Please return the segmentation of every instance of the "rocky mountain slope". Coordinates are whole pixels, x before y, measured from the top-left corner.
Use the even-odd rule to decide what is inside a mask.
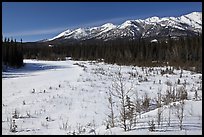
[[[83,28],[79,28],[71,30],[67,30],[52,38],[45,41],[70,41],[75,40],[79,41],[83,40],[98,39],[106,41],[108,40],[112,40],[118,38],[124,38],[135,39],[139,38],[158,37],[165,37],[170,36],[175,37],[180,36],[195,35],[199,33],[202,33],[202,12],[192,12],[192,13],[178,17],[165,17],[161,18],[154,16],[156,17],[152,17],[142,20],[143,19],[132,20],[128,20],[123,23],[119,25],[115,25],[111,23],[107,23],[101,26],[95,27]]]

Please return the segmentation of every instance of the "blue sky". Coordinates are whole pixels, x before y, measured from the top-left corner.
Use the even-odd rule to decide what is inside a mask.
[[[126,20],[131,19],[144,19],[148,17],[155,16],[161,17],[170,16],[178,16],[189,13],[195,11],[202,11],[202,2],[2,2],[2,26],[3,36],[16,38],[18,42],[22,38],[24,42],[27,41],[34,41],[51,38],[57,35],[61,32],[67,29],[72,29],[80,27],[85,27],[98,26],[110,22],[117,25],[122,23]]]

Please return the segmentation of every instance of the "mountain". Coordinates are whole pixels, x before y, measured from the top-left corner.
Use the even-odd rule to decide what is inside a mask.
[[[195,35],[199,33],[202,33],[202,12],[192,12],[192,13],[185,15],[184,15],[177,17],[166,17],[160,18],[155,16],[142,20],[143,19],[132,20],[128,20],[123,23],[119,25],[115,25],[111,23],[107,23],[101,26],[95,27],[83,28],[79,28],[71,30],[67,30],[52,38],[45,41],[51,42],[56,41],[54,42],[67,41],[71,41],[76,40],[74,41],[89,40],[94,39],[108,41],[106,40],[111,40],[119,38],[124,38],[135,39],[139,38],[158,37],[166,37],[170,36],[175,37],[180,36]]]

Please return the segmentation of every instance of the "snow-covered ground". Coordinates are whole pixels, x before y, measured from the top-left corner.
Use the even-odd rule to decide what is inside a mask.
[[[146,93],[153,101],[157,96],[158,91],[165,95],[166,90],[170,88],[166,83],[167,81],[173,85],[181,86],[185,83],[188,94],[188,98],[184,103],[184,109],[183,130],[179,130],[179,123],[178,118],[176,115],[176,108],[179,104],[178,102],[174,102],[169,105],[163,105],[161,109],[162,111],[162,118],[160,127],[156,123],[158,108],[155,108],[138,116],[136,125],[131,130],[126,132],[118,125],[114,128],[106,129],[107,121],[107,115],[109,114],[108,101],[108,92],[113,83],[114,78],[120,67],[116,65],[87,61],[74,61],[70,60],[62,61],[49,61],[23,60],[26,64],[22,69],[10,69],[6,72],[2,72],[2,134],[60,134],[64,135],[69,134],[144,134],[148,135],[163,134],[202,134],[202,74],[198,74],[184,70],[181,79],[180,76],[181,70],[174,69],[174,74],[167,74],[161,75],[161,70],[166,70],[166,67],[155,67],[151,72],[150,68],[145,68],[129,66],[122,66],[121,71],[124,77],[126,85],[126,89],[130,88],[131,82],[133,85],[133,90],[128,94],[134,97],[136,92],[141,99]],[[148,122],[153,119],[155,120],[155,131],[151,133],[148,129]],[[13,120],[15,120],[15,125],[17,125],[16,132],[10,132],[10,127]],[[198,99],[194,100],[195,90],[198,92]],[[168,125],[169,112],[171,115],[171,123]],[[115,115],[119,115],[119,109],[115,108]],[[135,77],[130,77],[133,73],[138,75]],[[114,98],[115,102],[118,103],[117,98]],[[146,77],[147,81],[141,80]],[[178,85],[178,79],[180,79],[180,83]],[[13,117],[15,112],[16,117]]]

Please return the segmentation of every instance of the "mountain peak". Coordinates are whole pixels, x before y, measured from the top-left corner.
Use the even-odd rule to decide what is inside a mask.
[[[161,19],[159,17],[155,16],[145,19],[145,21],[152,22],[157,22]]]
[[[62,37],[70,33],[72,31],[69,29],[65,31],[56,36],[52,38],[47,40],[47,41],[51,41],[58,38]]]
[[[133,24],[134,20],[128,20],[126,21],[120,25],[119,24],[118,28],[123,29],[129,26],[134,26],[134,22]]]
[[[96,39],[108,40],[118,38],[130,37],[134,38],[145,37],[154,37],[165,36],[163,37],[170,35],[181,36],[197,34],[197,32],[202,33],[202,12],[194,12],[178,17],[166,17],[160,18],[156,16],[153,16],[145,19],[129,20],[124,21],[123,23],[119,25],[115,25],[109,22],[97,27],[84,28],[80,28],[72,30],[67,30],[61,33],[55,37],[51,39],[47,40],[50,41],[60,38],[68,39],[70,38],[78,40],[84,40],[93,38]]]
[[[202,16],[202,12],[192,12],[190,13],[186,15],[193,15]]]
[[[100,27],[110,28],[114,28],[115,26],[115,25],[111,23],[107,23],[103,25]]]

